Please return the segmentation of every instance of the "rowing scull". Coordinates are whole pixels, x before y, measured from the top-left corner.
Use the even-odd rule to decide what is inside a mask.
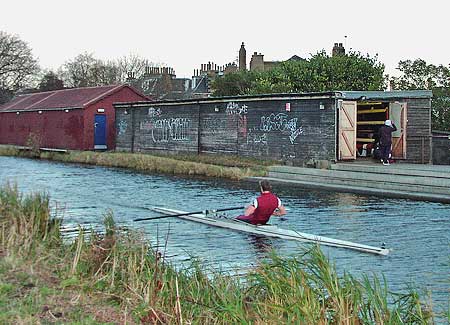
[[[370,253],[382,255],[386,255],[389,253],[389,249],[365,245],[337,239],[321,236],[280,228],[274,225],[254,225],[233,219],[219,219],[208,217],[207,215],[198,213],[198,214],[181,215],[176,217],[183,219],[218,227],[230,229],[254,234],[261,235],[289,240],[293,240],[305,242],[311,242],[324,245],[349,249]],[[154,207],[153,210],[166,215],[170,215],[187,214],[187,212],[178,210],[160,207]]]

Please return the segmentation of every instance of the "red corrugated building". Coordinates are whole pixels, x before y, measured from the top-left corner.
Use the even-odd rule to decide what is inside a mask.
[[[133,88],[127,85],[115,85],[107,86],[67,89],[20,95],[0,107],[0,143],[22,146],[38,146],[42,148],[83,150],[106,149],[110,150],[115,148],[115,111],[112,103],[148,100],[149,98],[141,94]]]

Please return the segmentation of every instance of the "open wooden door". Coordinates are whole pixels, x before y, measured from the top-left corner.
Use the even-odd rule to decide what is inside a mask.
[[[389,104],[389,116],[390,120],[394,123],[398,130],[392,133],[392,157],[395,159],[406,159],[406,137],[407,115],[407,103],[394,102]]]
[[[357,103],[354,101],[339,101],[339,123],[338,130],[339,134],[338,145],[338,160],[356,160],[356,132],[357,126],[356,122],[357,114]]]

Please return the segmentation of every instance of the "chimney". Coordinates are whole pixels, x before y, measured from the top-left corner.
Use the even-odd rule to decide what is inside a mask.
[[[332,56],[345,55],[345,48],[344,48],[342,43],[334,43],[334,46],[332,50]]]
[[[245,46],[243,41],[242,43],[239,52],[239,70],[243,71],[246,70],[246,51]]]

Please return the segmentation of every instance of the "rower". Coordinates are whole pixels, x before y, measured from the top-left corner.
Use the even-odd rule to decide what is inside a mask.
[[[256,225],[265,225],[269,220],[272,215],[277,216],[281,216],[286,214],[286,209],[281,203],[281,201],[276,195],[272,193],[272,188],[270,183],[266,180],[259,181],[259,187],[261,195],[254,200],[252,204],[247,207],[243,215],[236,217],[236,219],[242,221]]]

